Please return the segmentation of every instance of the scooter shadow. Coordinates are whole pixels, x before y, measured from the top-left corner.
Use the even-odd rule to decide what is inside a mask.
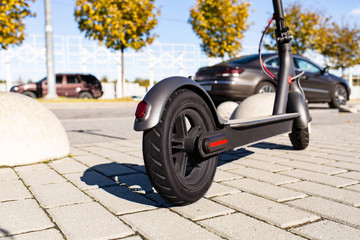
[[[172,207],[172,205],[168,203],[163,199],[160,196],[153,188],[146,174],[141,170],[145,167],[140,165],[125,163],[127,164],[113,162],[109,163],[96,165],[86,170],[81,177],[81,181],[90,186],[95,186],[116,197],[132,202],[155,207]]]

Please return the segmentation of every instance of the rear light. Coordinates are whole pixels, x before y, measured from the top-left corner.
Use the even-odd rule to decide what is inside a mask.
[[[214,75],[217,76],[224,76],[222,77],[231,76],[238,76],[243,72],[244,72],[245,69],[237,67],[227,67],[225,68],[224,68],[219,71]]]
[[[135,115],[137,119],[140,119],[144,117],[146,112],[147,107],[147,103],[144,101],[142,101],[138,104]]]

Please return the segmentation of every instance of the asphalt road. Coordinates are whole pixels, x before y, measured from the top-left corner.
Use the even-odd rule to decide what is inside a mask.
[[[60,120],[64,126],[68,135],[69,139],[71,145],[95,143],[98,142],[105,142],[117,140],[141,139],[143,132],[137,132],[133,130],[134,119],[134,115],[137,103],[102,103],[67,103],[45,104],[49,109],[51,109]],[[310,104],[310,110],[313,120],[311,123],[313,132],[325,128],[330,130],[329,135],[333,131],[338,131],[351,124],[360,122],[360,114],[341,113],[336,109],[329,109],[328,104]]]
[[[95,143],[96,142],[104,142],[117,140],[136,139],[141,138],[142,134],[141,132],[136,132],[133,130],[134,116],[137,103],[80,103],[82,104],[74,103],[58,103],[54,104],[46,104],[48,108],[52,110],[59,119],[66,130],[71,145]]]

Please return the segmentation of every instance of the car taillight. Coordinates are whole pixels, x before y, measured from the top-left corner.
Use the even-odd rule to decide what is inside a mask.
[[[141,101],[141,103],[140,101],[137,107],[135,115],[137,119],[140,119],[144,117],[146,112],[147,107],[147,103],[145,101]]]
[[[225,68],[224,68],[219,71],[214,75],[217,76],[224,76],[222,77],[229,76],[238,76],[243,72],[244,72],[245,69],[237,67],[227,67]]]

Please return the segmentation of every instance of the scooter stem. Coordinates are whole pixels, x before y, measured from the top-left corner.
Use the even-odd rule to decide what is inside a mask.
[[[278,49],[279,63],[280,66],[276,91],[275,102],[274,104],[273,115],[277,115],[286,113],[287,103],[288,97],[289,85],[288,81],[289,77],[294,75],[294,66],[292,53],[290,40],[291,42],[292,37],[289,32],[289,30],[286,26],[284,16],[282,4],[282,0],[273,0],[274,14],[274,18],[276,22],[276,40]]]

